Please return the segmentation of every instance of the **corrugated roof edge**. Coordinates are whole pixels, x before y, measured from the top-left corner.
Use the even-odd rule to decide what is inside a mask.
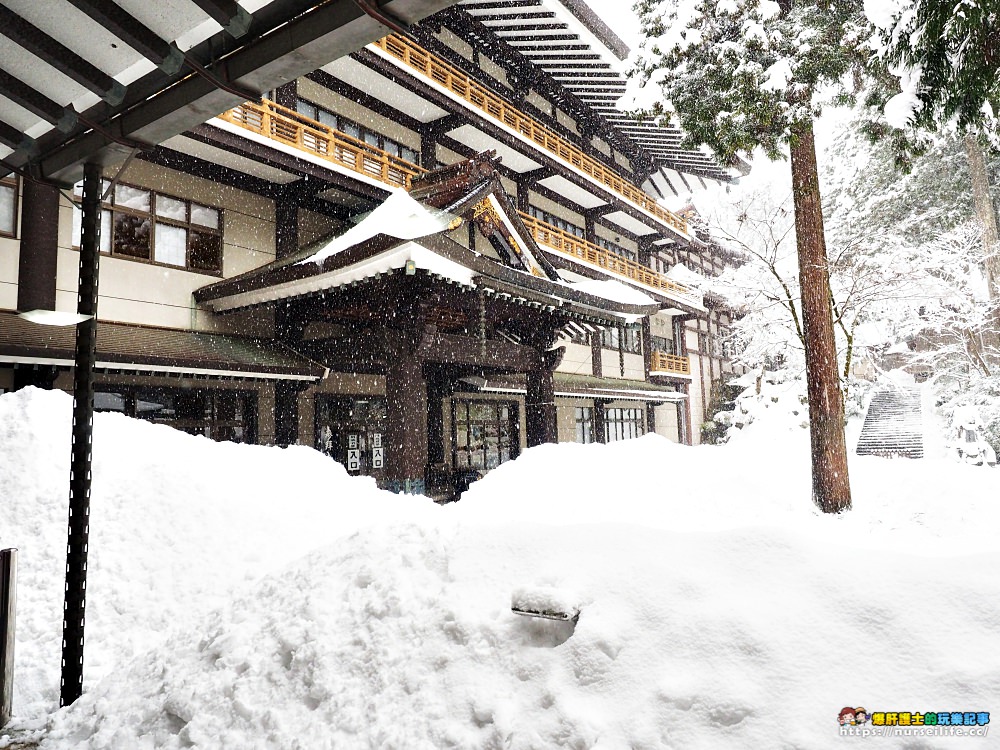
[[[631,50],[627,45],[612,29],[605,24],[583,0],[557,0],[566,8],[621,60],[626,60]]]

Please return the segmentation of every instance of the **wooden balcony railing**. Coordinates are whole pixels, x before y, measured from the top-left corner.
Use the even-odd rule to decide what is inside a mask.
[[[690,288],[672,280],[653,270],[634,261],[625,258],[520,211],[522,221],[538,243],[648,286],[668,293],[673,296],[700,306],[702,302],[701,295]]]
[[[267,137],[314,154],[333,163],[391,186],[409,188],[412,177],[425,173],[425,169],[265,99],[261,105],[248,102],[222,114],[219,118]],[[537,243],[562,253],[585,261],[611,272],[670,294],[676,298],[698,305],[702,303],[701,294],[638,263],[622,257],[522,212],[520,216]]]
[[[607,167],[523,113],[454,67],[442,61],[410,40],[394,35],[388,35],[373,44],[389,55],[403,62],[489,116],[507,126],[538,146],[568,163],[627,200],[679,232],[688,234],[688,225],[684,219],[665,209],[639,188],[619,176],[616,171]]]
[[[655,350],[651,352],[650,372],[656,374],[672,374],[691,375],[689,358],[670,354]]]
[[[355,138],[340,132],[268,100],[259,105],[250,101],[219,115],[219,119],[235,124],[264,136],[314,154],[332,163],[392,186],[408,188],[412,177],[425,171],[420,167]]]

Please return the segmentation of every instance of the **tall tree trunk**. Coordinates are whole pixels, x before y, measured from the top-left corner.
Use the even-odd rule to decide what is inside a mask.
[[[795,127],[791,148],[791,163],[797,246],[798,254],[810,424],[813,501],[826,513],[836,513],[851,509],[851,499],[844,428],[844,410],[837,365],[837,354],[832,317],[830,286],[813,130],[811,119]]]
[[[983,247],[990,299],[996,304],[1000,300],[1000,246],[1000,234],[996,212],[989,189],[985,155],[981,145],[975,135],[967,134],[964,139],[969,165],[976,214],[983,228]]]

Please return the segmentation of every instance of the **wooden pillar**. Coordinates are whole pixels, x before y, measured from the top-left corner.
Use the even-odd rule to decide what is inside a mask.
[[[436,131],[431,130],[421,133],[421,165],[424,169],[433,170],[440,166],[437,154],[437,135]]]
[[[451,386],[450,381],[443,367],[438,367],[427,377],[427,420],[428,442],[428,464],[443,464],[445,460],[444,449],[444,430],[443,407],[444,402],[451,392]]]
[[[421,494],[425,492],[425,477],[428,460],[428,391],[421,361],[408,352],[397,350],[386,371],[386,394],[387,406],[385,488],[396,493]]]
[[[519,181],[517,185],[517,194],[516,198],[518,211],[519,210],[527,213],[530,205],[530,186],[523,181]]]
[[[595,442],[602,443],[607,443],[606,414],[606,400],[595,399],[594,404],[594,423],[593,425]]]
[[[592,374],[596,377],[603,377],[602,354],[602,345],[601,341],[602,335],[602,331],[593,331],[590,335],[592,362]]]
[[[541,444],[557,442],[557,424],[554,388],[554,375],[552,370],[546,367],[527,372],[526,403],[527,444],[530,447]]]
[[[275,385],[274,443],[278,446],[285,447],[298,444],[299,424],[299,417],[298,400],[300,394],[306,386],[299,381],[278,380]]]
[[[641,343],[643,356],[645,379],[648,380],[650,375],[651,367],[652,338],[651,333],[651,324],[649,316],[642,318],[641,325]]]
[[[297,109],[298,94],[297,79],[277,87],[274,91],[275,103],[283,107],[293,110]]]
[[[275,237],[276,259],[282,259],[296,252],[299,248],[298,217],[298,205],[289,197],[280,197],[275,200]]]
[[[656,433],[656,415],[655,410],[658,405],[661,405],[657,402],[646,402],[647,433]]]
[[[56,282],[58,241],[59,189],[53,186],[26,179],[23,181],[21,233],[18,274],[17,309],[22,312],[34,310],[54,310],[56,299]]]

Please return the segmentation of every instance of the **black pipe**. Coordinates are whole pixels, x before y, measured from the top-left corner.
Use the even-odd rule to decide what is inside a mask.
[[[77,325],[76,335],[70,489],[60,697],[60,706],[72,704],[82,694],[84,634],[92,456],[94,372],[97,330],[98,280],[100,254],[101,170],[100,165],[89,163],[84,166],[81,245],[78,290],[78,313],[89,317]]]

